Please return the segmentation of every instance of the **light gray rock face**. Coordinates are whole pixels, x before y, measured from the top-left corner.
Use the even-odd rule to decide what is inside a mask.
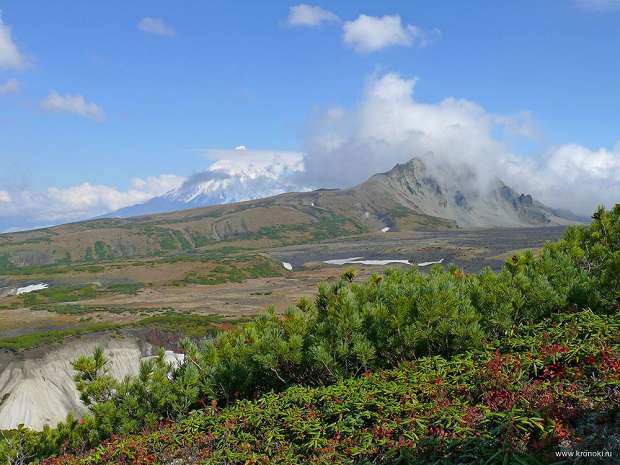
[[[80,416],[87,410],[80,400],[73,381],[74,372],[70,362],[82,355],[91,355],[97,346],[102,346],[109,361],[108,367],[110,374],[119,379],[137,372],[142,359],[151,355],[152,348],[132,336],[113,336],[106,334],[99,334],[74,339],[62,344],[56,344],[46,349],[37,349],[16,354],[0,353],[0,430],[16,428],[21,424],[40,431],[44,425],[53,425],[65,419],[70,412]]]
[[[576,218],[567,216],[538,202],[530,194],[520,194],[497,178],[483,186],[476,178],[475,174],[465,168],[460,170],[450,167],[435,167],[431,168],[420,159],[415,158],[406,163],[398,165],[388,172],[374,175],[367,181],[351,190],[357,199],[372,199],[374,205],[380,210],[383,203],[396,201],[403,209],[425,215],[454,221],[461,228],[496,227],[515,227],[549,225],[561,225],[574,223]]]

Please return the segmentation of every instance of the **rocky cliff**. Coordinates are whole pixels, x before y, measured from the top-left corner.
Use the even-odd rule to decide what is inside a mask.
[[[68,413],[73,413],[80,417],[86,410],[74,385],[71,361],[83,355],[91,355],[97,346],[102,346],[109,361],[108,368],[111,375],[119,379],[137,373],[141,360],[154,354],[152,346],[131,335],[98,334],[72,339],[64,343],[44,348],[15,353],[9,352],[0,353],[0,430],[14,429],[21,424],[39,431],[46,425],[53,425],[65,419]],[[173,354],[168,353],[171,359]]]

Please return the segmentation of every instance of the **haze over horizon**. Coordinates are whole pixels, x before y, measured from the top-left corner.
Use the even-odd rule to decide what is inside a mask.
[[[0,161],[0,232],[91,218],[146,201],[180,187],[211,180],[248,179],[242,190],[233,181],[218,187],[232,200],[299,189],[351,186],[417,156],[434,165],[473,168],[478,177],[471,185],[482,189],[495,177],[551,206],[588,215],[598,204],[613,205],[620,192],[620,64],[615,58],[620,40],[620,2],[613,0],[528,1],[505,5],[482,1],[477,8],[439,2],[336,2],[307,4],[281,1],[257,4],[186,2],[182,9],[162,1],[110,2],[89,5],[65,1],[52,4],[7,0],[0,4],[0,103],[2,110]]]

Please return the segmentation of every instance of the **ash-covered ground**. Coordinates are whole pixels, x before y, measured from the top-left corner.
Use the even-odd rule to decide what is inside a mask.
[[[406,259],[415,264],[419,263],[444,259],[444,265],[453,263],[462,268],[467,272],[477,272],[488,266],[495,270],[500,269],[504,261],[517,251],[528,249],[536,250],[541,248],[545,242],[558,240],[567,228],[563,226],[548,227],[492,229],[470,230],[420,231],[409,233],[390,232],[369,236],[323,242],[319,244],[312,244],[277,248],[268,251],[269,255],[279,260],[292,264],[294,270],[325,266],[324,261],[356,257],[373,260]]]

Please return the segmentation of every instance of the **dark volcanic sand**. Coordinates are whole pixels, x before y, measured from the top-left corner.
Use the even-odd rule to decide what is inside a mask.
[[[468,272],[477,272],[487,266],[497,271],[507,257],[497,257],[510,252],[523,249],[536,249],[542,247],[546,241],[556,241],[561,237],[566,228],[562,226],[548,227],[492,229],[476,230],[429,231],[420,231],[409,233],[387,233],[379,235],[328,241],[317,244],[283,247],[269,250],[269,254],[278,260],[291,263],[295,269],[329,260],[356,257],[379,260],[388,259],[409,259],[416,263],[439,260],[444,257],[444,264],[454,263]]]

